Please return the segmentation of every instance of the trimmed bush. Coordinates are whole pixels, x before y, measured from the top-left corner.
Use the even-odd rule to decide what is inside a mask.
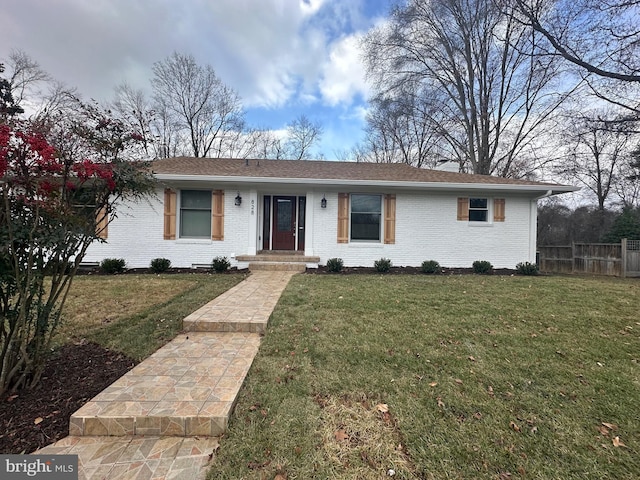
[[[100,268],[104,273],[109,274],[114,274],[123,273],[126,268],[126,263],[125,259],[121,258],[104,258],[100,264]]]
[[[493,269],[493,268],[492,264],[488,261],[483,261],[477,260],[479,261],[474,261],[472,266],[473,268],[473,272],[477,274],[488,274],[492,273]]]
[[[433,260],[427,260],[422,263],[421,269],[423,273],[428,274],[435,274],[440,273],[441,269],[440,265],[437,261]]]
[[[521,275],[537,275],[539,272],[538,267],[535,263],[525,262],[521,262],[516,265],[516,272]]]
[[[150,268],[152,272],[158,274],[166,272],[171,266],[171,260],[164,258],[154,258],[150,263]]]
[[[342,271],[343,267],[343,260],[340,258],[329,258],[326,263],[326,267],[329,272],[333,272],[337,273]]]
[[[213,270],[217,273],[222,273],[227,271],[231,266],[229,259],[225,256],[219,256],[214,258],[211,265]]]
[[[390,259],[385,258],[381,258],[381,259],[375,261],[374,263],[374,267],[377,271],[381,273],[385,273],[389,271],[392,265],[392,263]]]

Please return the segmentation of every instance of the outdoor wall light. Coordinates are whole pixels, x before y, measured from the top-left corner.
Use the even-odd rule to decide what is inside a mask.
[[[242,198],[238,192],[235,198],[235,204],[236,206],[240,206],[242,202]]]
[[[321,200],[321,208],[323,208],[323,209],[327,207],[327,201],[324,194],[323,193],[323,198]]]

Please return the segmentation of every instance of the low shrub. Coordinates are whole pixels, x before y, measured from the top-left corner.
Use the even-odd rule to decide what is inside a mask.
[[[538,266],[534,263],[526,262],[521,262],[516,265],[516,272],[521,275],[537,275],[539,272]]]
[[[473,272],[477,274],[488,274],[492,273],[493,269],[493,268],[492,264],[488,261],[483,261],[477,260],[479,261],[474,261],[472,266],[473,268]]]
[[[381,273],[385,273],[389,271],[392,265],[392,263],[390,259],[386,258],[382,258],[380,259],[375,261],[374,263],[374,267],[377,271]]]
[[[231,266],[229,259],[225,256],[219,256],[214,258],[211,265],[213,270],[217,273],[222,273],[227,271]]]
[[[428,274],[435,274],[440,273],[441,269],[440,265],[437,261],[433,260],[429,260],[422,262],[422,264],[421,269],[423,273]]]
[[[343,260],[340,258],[329,258],[326,263],[326,267],[329,272],[333,272],[337,273],[342,271],[343,267]]]
[[[126,268],[126,263],[125,259],[121,258],[106,258],[101,261],[100,266],[101,271],[107,274],[114,274],[123,273]]]
[[[171,260],[164,258],[154,258],[150,263],[150,268],[152,272],[158,274],[166,272],[171,266]]]

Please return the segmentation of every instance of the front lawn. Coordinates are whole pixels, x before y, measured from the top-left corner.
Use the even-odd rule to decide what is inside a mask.
[[[270,325],[241,394],[209,478],[348,479],[534,478],[555,479],[637,479],[640,465],[640,281],[565,277],[323,275],[297,275],[292,279],[275,310]]]
[[[182,328],[182,319],[197,309],[243,280],[246,276],[242,274],[213,275],[202,273],[188,274],[166,274],[78,276],[74,278],[72,287],[63,311],[64,318],[55,340],[58,345],[84,338],[98,343],[104,347],[118,351],[139,361],[147,357],[176,336]]]

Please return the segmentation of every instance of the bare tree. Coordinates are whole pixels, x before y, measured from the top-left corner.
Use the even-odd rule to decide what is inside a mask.
[[[25,105],[26,100],[35,97],[37,101],[42,98],[42,93],[36,90],[43,84],[51,80],[50,75],[42,69],[40,65],[22,50],[12,50],[9,55],[7,62],[7,66],[10,73],[8,80],[11,86],[12,94],[15,102],[21,105]]]
[[[562,134],[565,139],[568,152],[566,159],[558,168],[558,173],[572,181],[576,181],[584,185],[588,191],[596,197],[599,211],[604,211],[607,203],[619,187],[624,175],[621,171],[626,159],[630,158],[630,148],[633,134],[629,130],[621,128],[618,124],[603,120],[603,118],[610,118],[614,115],[606,111],[600,110],[586,113],[575,113],[569,116],[566,121],[569,125],[565,128]]]
[[[22,50],[12,50],[6,62],[8,76],[4,81],[9,92],[15,104],[20,105],[20,109],[24,111],[36,121],[40,121],[47,116],[69,107],[75,100],[77,96],[76,89],[68,87],[63,83],[54,79],[41,67],[39,63]]]
[[[113,109],[122,120],[140,135],[144,151],[147,157],[153,155],[158,157],[160,140],[153,126],[153,108],[142,90],[136,90],[125,82],[117,86],[115,90],[115,98],[111,105]]]
[[[576,67],[577,73],[583,77],[595,95],[628,110],[628,114],[637,118],[640,113],[640,102],[638,102],[638,90],[640,82],[640,27],[637,22],[640,15],[640,1],[636,0],[513,0],[512,4],[515,8],[512,12],[523,24],[532,28],[548,41],[548,54],[559,56]]]
[[[619,169],[619,179],[616,185],[616,193],[620,200],[623,208],[631,208],[640,207],[640,144],[636,144],[635,149],[627,156],[623,160]]]
[[[407,5],[396,8],[388,25],[374,30],[364,40],[368,70],[377,92],[381,97],[393,96],[407,84],[412,85],[415,94],[431,100],[430,109],[416,114],[423,115],[439,138],[438,146],[465,169],[480,174],[513,175],[516,159],[530,147],[566,96],[558,93],[561,84],[555,82],[559,75],[557,58],[542,55],[541,44],[547,43],[543,36],[518,22],[493,0],[409,0]],[[430,117],[427,112],[438,112]]]
[[[363,147],[369,152],[368,159],[378,163],[404,163],[418,167],[434,168],[444,155],[440,152],[439,143],[441,137],[434,127],[437,123],[439,112],[435,110],[436,104],[432,99],[417,95],[408,88],[401,88],[399,94],[378,96],[371,101],[371,107],[367,115],[367,125],[365,129],[365,138]]]
[[[318,143],[322,135],[323,131],[322,125],[318,122],[311,121],[309,118],[302,114],[287,125],[286,139],[284,146],[284,150],[289,158],[299,160],[305,160],[313,158],[312,148]],[[282,148],[277,148],[278,153],[281,153]]]
[[[210,65],[202,66],[198,65],[193,56],[175,52],[164,60],[154,64],[152,84],[154,91],[154,102],[161,106],[160,110],[166,113],[187,134],[191,152],[195,157],[220,156],[225,154],[227,133],[242,129],[243,123],[243,113],[240,98],[234,90],[223,83]]]

